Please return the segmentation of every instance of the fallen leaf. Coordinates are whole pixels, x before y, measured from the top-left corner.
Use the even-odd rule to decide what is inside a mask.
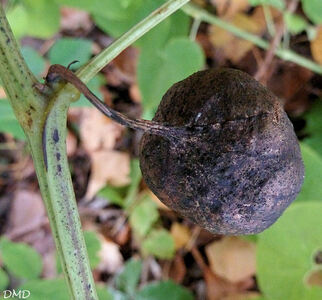
[[[66,136],[66,141],[67,155],[70,156],[74,155],[76,151],[77,147],[77,140],[74,134],[72,133],[68,130],[67,137]]]
[[[175,249],[177,250],[186,246],[186,245],[189,241],[191,237],[191,233],[188,227],[179,223],[176,222],[172,224],[170,232],[175,242]]]
[[[11,207],[9,218],[8,234],[13,234],[25,231],[26,232],[37,230],[37,225],[38,227],[42,223],[45,216],[45,209],[40,194],[27,190],[18,190],[15,194]]]
[[[260,294],[256,292],[245,292],[243,293],[237,293],[226,296],[221,299],[222,300],[247,300],[256,299],[261,296],[260,295]]]
[[[306,279],[306,282],[308,286],[317,286],[322,287],[322,270],[318,269],[311,272]]]
[[[106,272],[110,274],[114,274],[115,273],[122,267],[124,263],[122,255],[119,248],[117,244],[116,244],[111,241],[106,240],[102,235],[96,233],[98,236],[100,240],[101,245],[101,249],[98,254],[100,261],[96,269],[102,272]]]
[[[234,283],[244,280],[254,275],[256,270],[255,244],[239,238],[235,237],[223,237],[220,241],[216,241],[206,246],[206,253],[211,269],[214,273],[227,280]]]
[[[66,30],[73,31],[80,30],[88,31],[92,28],[93,24],[88,13],[83,10],[75,9],[77,8],[66,7],[62,7],[60,11],[61,13],[60,25],[62,30]]]
[[[90,177],[88,187],[85,198],[90,199],[104,186],[108,183],[109,184],[115,186],[121,186],[126,185],[130,183],[129,172],[130,174],[130,158],[128,153],[112,150],[99,150],[101,151],[92,152],[90,153],[92,164],[92,168]]]
[[[100,112],[95,108],[81,108],[80,125],[80,136],[84,149],[91,155],[92,152],[102,149],[106,149],[108,150],[113,149],[118,138],[120,138],[123,131],[123,127],[106,117]]]
[[[248,0],[240,0],[236,1],[226,0],[211,0],[211,3],[216,7],[216,11],[218,15],[225,18],[229,18],[233,17],[237,13],[246,11],[249,7],[250,5]]]
[[[316,37],[312,40],[310,46],[311,44],[312,57],[313,55],[314,60],[320,64],[322,64],[322,24],[320,27],[319,25],[316,35]]]

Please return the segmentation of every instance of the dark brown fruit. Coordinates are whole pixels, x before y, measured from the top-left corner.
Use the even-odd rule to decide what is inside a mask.
[[[145,133],[142,139],[140,163],[144,179],[153,192],[168,206],[193,222],[214,233],[221,234],[251,234],[261,232],[275,222],[300,191],[304,175],[304,170],[299,147],[292,125],[283,109],[279,99],[247,74],[234,69],[216,69],[198,72],[184,80],[173,85],[164,96],[153,120],[167,125],[188,127],[192,135],[180,138],[169,138]]]

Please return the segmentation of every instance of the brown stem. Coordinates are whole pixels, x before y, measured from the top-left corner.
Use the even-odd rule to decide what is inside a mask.
[[[50,86],[54,83],[58,82],[62,79],[70,83],[74,86],[100,111],[105,115],[120,124],[136,130],[142,130],[149,133],[169,138],[181,138],[188,135],[189,137],[193,132],[192,127],[184,126],[179,127],[166,125],[156,122],[147,120],[137,119],[131,119],[121,113],[114,110],[104,103],[99,100],[87,87],[73,72],[61,65],[55,64],[50,67],[48,73],[46,77],[46,84]],[[201,128],[193,128],[195,129],[199,129],[199,133]]]

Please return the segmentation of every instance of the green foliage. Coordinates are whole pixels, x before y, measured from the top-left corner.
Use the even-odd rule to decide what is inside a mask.
[[[306,283],[306,277],[309,271],[317,267],[314,261],[314,255],[316,251],[322,248],[322,203],[313,202],[311,203],[301,203],[295,204],[287,210],[279,220],[271,227],[259,235],[259,240],[257,244],[257,270],[258,280],[261,290],[267,298],[277,300],[283,300],[287,299],[298,300],[314,300],[322,299],[322,288],[315,286],[308,286]]]
[[[45,68],[45,60],[37,51],[30,47],[26,46],[21,48],[21,52],[27,64],[31,71],[36,77],[40,77],[43,72],[44,72]]]
[[[143,99],[143,105],[146,113],[154,112],[163,95],[170,86],[197,71],[204,65],[204,56],[203,52],[198,44],[186,38],[176,38],[178,39],[173,39],[166,45],[164,49],[160,50],[155,53],[143,50],[139,59],[137,73],[139,85]]]
[[[111,293],[109,289],[107,289],[107,287],[103,285],[99,284],[100,285],[96,285],[96,289],[99,300],[116,300]]]
[[[84,237],[88,254],[91,267],[93,270],[99,263],[100,259],[98,255],[99,251],[100,251],[101,247],[100,241],[96,233],[88,231],[85,231],[84,233]]]
[[[52,36],[58,31],[59,27],[59,23],[60,17],[59,8],[54,1],[40,0],[24,0],[15,5],[13,9],[7,12],[7,17],[9,22],[16,37],[20,38],[25,35],[28,35],[40,38],[47,38]]]
[[[154,10],[162,5],[166,1],[162,0],[144,0],[144,5],[139,5],[142,0],[138,1],[132,0],[130,4],[119,11],[118,15],[112,15],[109,13],[109,9],[97,11],[93,13],[93,17],[96,24],[104,31],[113,37],[117,37],[124,33]],[[164,46],[169,39],[173,37],[184,36],[188,34],[189,22],[189,18],[181,12],[177,12],[165,20],[150,31],[143,37],[136,42],[137,45],[145,49],[157,49]],[[115,1],[111,6],[119,6],[118,1]]]
[[[316,24],[321,24],[322,22],[322,1],[320,0],[302,0],[302,3],[303,9],[305,13],[310,19],[312,21]]]
[[[158,220],[159,216],[159,214],[155,203],[148,197],[144,197],[140,203],[136,205],[130,215],[130,219],[129,219],[131,226],[132,229],[141,236],[145,236],[149,231],[150,230],[152,225]]]
[[[12,134],[15,138],[24,140],[25,136],[23,131],[20,125],[15,116],[12,108],[9,102],[5,99],[0,99],[0,131]]]
[[[322,201],[322,184],[321,186],[322,178],[322,157],[319,155],[309,146],[302,142],[301,146],[301,150],[305,168],[305,176],[303,185],[299,194],[296,199],[296,201]]]
[[[142,245],[142,250],[144,254],[148,255],[150,254],[162,259],[170,259],[174,256],[175,252],[175,244],[173,238],[169,232],[167,230],[163,229],[154,229],[143,242]]]
[[[1,268],[0,269],[0,291],[4,290],[8,285],[9,283],[9,278],[6,272]]]
[[[119,188],[120,187],[115,187],[107,185],[105,187],[98,192],[97,196],[100,197],[105,198],[111,204],[113,204],[123,207],[124,203],[124,198],[123,189]]]
[[[116,285],[117,289],[133,297],[134,297],[140,277],[142,269],[142,262],[139,260],[133,259],[129,259],[125,264],[123,269],[121,273],[117,275],[116,280]]]
[[[309,136],[304,140],[306,144],[310,145],[312,148],[322,156],[322,117],[321,119],[322,111],[322,101],[318,99],[314,104],[310,110],[310,111],[305,114],[304,117],[306,121],[305,133]]]
[[[296,14],[292,14],[288,12],[287,11],[284,15],[284,18],[288,31],[293,34],[297,34],[305,30],[308,26],[308,24],[305,19],[300,16]]]
[[[40,256],[34,249],[27,245],[22,243],[14,243],[5,238],[0,238],[0,251],[1,259],[9,272],[14,276],[18,278],[27,279],[33,279],[37,278],[40,274],[42,270],[42,260]]]
[[[52,46],[49,52],[48,57],[51,64],[59,64],[67,66],[74,60],[78,60],[79,62],[72,65],[70,69],[78,68],[89,60],[92,54],[92,42],[88,40],[84,39],[76,38],[61,38]],[[94,93],[97,97],[102,98],[102,94],[99,89],[105,82],[104,77],[98,75],[93,78],[88,84],[89,89]],[[89,102],[84,95],[81,95],[78,101],[72,103],[71,107],[90,107],[92,106]]]
[[[48,56],[51,64],[61,64],[66,66],[70,63],[75,60],[79,60],[79,63],[71,66],[72,69],[81,65],[85,63],[90,59],[91,55],[92,42],[88,40],[84,39],[76,38],[62,38],[58,40],[51,48]]]
[[[49,300],[53,300],[57,299],[62,300],[70,300],[69,293],[65,280],[61,278],[52,279],[44,280],[41,279],[29,281],[18,288],[21,290],[29,290],[33,300],[42,300],[44,299]]]
[[[254,6],[261,5],[269,5],[276,8],[276,9],[283,10],[285,9],[285,1],[283,0],[248,0],[250,4]]]
[[[166,299],[177,300],[193,300],[194,298],[190,291],[178,285],[171,281],[166,281],[162,282],[159,282],[151,284],[149,284],[142,288],[137,294],[135,299],[140,300],[162,300]]]

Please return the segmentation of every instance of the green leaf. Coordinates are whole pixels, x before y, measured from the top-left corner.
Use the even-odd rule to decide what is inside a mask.
[[[153,230],[143,242],[142,245],[142,249],[144,253],[148,255],[150,254],[162,259],[170,259],[174,256],[175,252],[175,244],[173,238],[169,232],[167,230],[163,229],[158,229],[160,230]]]
[[[166,299],[177,300],[193,300],[194,298],[191,292],[182,286],[178,285],[171,281],[163,281],[165,282],[160,282],[149,284],[143,287],[137,294],[135,300],[162,300]]]
[[[152,225],[158,220],[159,215],[156,204],[147,196],[148,197],[144,197],[142,201],[137,205],[135,207],[133,210],[130,215],[130,219],[129,219],[132,229],[136,232],[142,237],[146,235],[149,231],[150,230]]]
[[[0,291],[4,290],[8,285],[9,283],[9,278],[6,272],[1,268],[0,269]]]
[[[283,300],[287,299],[298,300],[317,300],[322,299],[322,291],[321,287],[315,286],[308,286],[306,283],[306,277],[309,271],[315,268],[314,256],[319,249],[322,249],[322,203],[313,202],[311,203],[299,203],[292,205],[274,225],[259,235],[259,239],[257,245],[257,276],[259,284],[261,290],[267,298],[277,300]]]
[[[304,143],[301,143],[301,148],[302,156],[305,168],[305,176],[303,185],[299,194],[296,199],[296,201],[322,201],[322,157],[315,152],[312,148]]]
[[[112,294],[107,288],[107,287],[104,286],[100,284],[98,284],[97,286],[96,284],[96,289],[98,296],[99,300],[114,300],[114,298]]]
[[[135,3],[140,1],[131,1],[130,5],[123,8],[123,13],[121,17],[109,14],[109,9],[103,10],[101,9],[93,13],[94,20],[98,27],[99,27],[113,37],[117,37],[129,30],[133,26],[150,14],[154,10],[161,6],[166,1],[162,0],[144,0],[144,5],[140,5],[140,3]],[[146,50],[151,49],[157,50],[163,47],[169,39],[174,37],[185,36],[188,34],[189,28],[189,17],[182,12],[179,11],[167,18],[137,41],[135,44]]]
[[[25,35],[28,35],[40,38],[47,38],[53,35],[58,31],[59,27],[60,15],[59,8],[54,1],[40,0],[24,0],[7,13],[7,17],[13,31],[17,38],[20,38]]]
[[[34,280],[29,281],[18,288],[18,290],[26,290],[30,291],[30,299],[35,300],[57,300],[55,299],[64,300],[69,300],[70,296],[68,288],[64,279],[62,278],[56,278],[58,279]]]
[[[36,77],[40,77],[40,76],[43,72],[45,68],[45,61],[44,59],[37,51],[30,47],[26,46],[25,46],[21,48],[21,52],[28,66],[32,72]]]
[[[322,156],[322,117],[321,119],[322,113],[322,101],[318,99],[311,108],[310,111],[305,114],[304,117],[306,121],[305,133],[309,136],[304,140],[306,144],[310,145],[312,148]]]
[[[23,131],[20,125],[15,116],[12,108],[9,102],[10,101],[8,101],[4,99],[0,99],[0,131],[12,134],[15,138],[23,140],[25,140],[25,136]]]
[[[186,38],[177,38],[179,39],[174,39],[166,46],[164,50],[157,53],[143,50],[139,58],[137,74],[138,74],[138,80],[143,99],[143,105],[145,110],[149,112],[154,112],[162,97],[169,87],[200,69],[204,63],[204,56],[203,52],[198,44]]]
[[[40,255],[31,247],[26,244],[20,243],[14,243],[4,238],[0,238],[0,251],[1,259],[8,270],[13,275],[18,278],[30,279],[34,279],[38,277],[41,273],[42,269],[42,260]]]
[[[84,232],[84,237],[86,245],[90,263],[91,268],[93,269],[99,264],[100,260],[99,256],[98,254],[101,248],[101,244],[99,239],[97,235],[93,232],[87,231]]]
[[[79,60],[79,63],[71,66],[71,68],[77,68],[81,65],[87,62],[91,56],[92,42],[88,40],[84,39],[76,38],[62,38],[57,41],[51,48],[49,52],[49,59],[52,64],[59,64],[67,66],[70,63],[75,60]]]
[[[252,6],[265,5],[269,5],[276,8],[276,9],[280,10],[284,10],[285,8],[285,4],[284,0],[248,0],[249,2]]]
[[[116,277],[116,287],[121,291],[131,296],[134,296],[136,290],[138,285],[142,269],[142,262],[139,260],[134,259],[130,259],[125,263],[124,268],[120,274]]]
[[[322,1],[320,0],[302,0],[302,6],[305,13],[308,17],[312,21],[316,24],[321,24],[322,22]]]
[[[124,203],[124,207],[127,209],[131,207],[135,200],[136,199],[138,186],[141,180],[142,176],[141,171],[139,165],[139,160],[137,159],[132,159],[131,162],[131,167],[130,174],[131,182],[129,187],[128,188],[127,194]]]
[[[124,203],[124,198],[122,195],[122,189],[121,189],[118,187],[108,186],[108,185],[106,186],[98,192],[97,196],[107,199],[109,203],[119,205],[117,206],[123,207]]]
[[[288,12],[287,12],[285,13],[284,14],[284,18],[288,31],[292,33],[293,34],[297,34],[305,30],[308,26],[308,24],[305,19],[300,16],[296,14],[292,14]]]

